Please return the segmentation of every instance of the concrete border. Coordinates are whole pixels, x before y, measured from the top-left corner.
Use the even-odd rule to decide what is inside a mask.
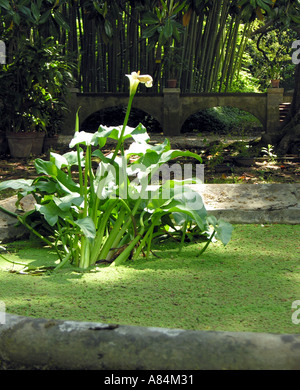
[[[100,323],[39,319],[6,314],[5,324],[0,325],[0,369],[75,370],[222,370],[300,370],[300,334],[272,334],[241,332],[194,331],[188,330],[129,326],[106,324]]]

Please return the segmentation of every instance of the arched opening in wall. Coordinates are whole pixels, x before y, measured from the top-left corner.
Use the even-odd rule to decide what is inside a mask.
[[[215,107],[202,110],[195,113],[187,118],[181,129],[181,133],[196,133],[200,135],[226,135],[235,137],[236,136],[259,137],[264,130],[263,124],[255,116],[248,112],[239,109],[235,107]]]
[[[117,126],[122,125],[126,114],[127,107],[123,106],[114,106],[116,107],[111,107],[100,110],[94,113],[84,120],[79,129],[89,132],[93,132],[97,131],[100,125],[111,126]],[[148,133],[160,133],[163,131],[161,126],[159,122],[153,117],[147,113],[142,110],[136,108],[132,108],[129,116],[128,126],[135,127],[140,123],[144,125]]]

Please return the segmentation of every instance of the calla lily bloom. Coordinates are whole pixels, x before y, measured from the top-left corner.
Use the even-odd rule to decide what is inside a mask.
[[[153,83],[153,80],[151,76],[149,75],[140,75],[140,71],[136,72],[133,72],[129,75],[125,75],[129,78],[130,84],[130,96],[135,94],[135,93],[140,82],[145,84],[148,88],[152,87]]]
[[[121,149],[122,154],[124,155],[123,141],[125,141],[123,139],[128,121],[131,108],[133,99],[136,92],[138,86],[140,82],[145,84],[148,88],[152,87],[153,81],[152,77],[149,75],[140,75],[140,71],[136,72],[133,72],[129,75],[125,75],[129,78],[130,84],[130,95],[126,113],[123,125],[120,136],[119,135],[118,143],[113,154],[112,159],[113,160],[115,159],[120,149]]]

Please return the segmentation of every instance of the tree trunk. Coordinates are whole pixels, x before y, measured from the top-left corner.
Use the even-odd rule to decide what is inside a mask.
[[[300,154],[300,63],[296,65],[295,72],[295,79],[294,92],[290,111],[284,122],[279,127],[276,133],[271,135],[267,134],[263,135],[259,143],[261,146],[265,146],[269,144],[273,145],[275,150],[277,154],[283,156],[287,154]],[[265,32],[268,28],[270,24],[266,24],[262,30],[258,30],[253,33],[254,34]],[[294,26],[292,28],[296,31],[299,40],[300,34],[300,26]]]
[[[281,134],[275,145],[277,152],[282,155],[289,153],[298,154],[300,150],[300,64],[297,64],[295,72],[295,86],[292,104],[291,105],[291,109],[289,114],[281,129]]]
[[[284,122],[280,127],[276,135],[272,135],[271,137],[267,135],[262,138],[262,144],[272,144],[278,155],[295,154],[299,154],[300,150],[300,64],[297,64],[295,72],[295,86],[293,98],[289,114]]]

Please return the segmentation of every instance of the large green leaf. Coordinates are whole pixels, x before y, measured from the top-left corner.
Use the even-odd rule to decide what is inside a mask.
[[[54,163],[57,168],[60,169],[63,167],[67,167],[68,166],[68,162],[66,158],[63,156],[59,154],[52,152],[50,154],[50,161]]]
[[[70,148],[72,148],[77,145],[79,144],[88,145],[94,145],[93,141],[94,133],[90,133],[83,131],[79,131],[75,132],[74,136],[69,145]]]
[[[58,11],[57,11],[55,12],[54,12],[53,16],[55,20],[58,24],[61,27],[66,30],[70,30],[70,26],[69,25],[64,18],[62,14]]]
[[[159,20],[156,14],[150,11],[148,12],[146,12],[143,17],[142,22],[145,24],[155,24],[159,23]]]
[[[221,242],[225,245],[227,245],[230,240],[232,235],[233,227],[230,223],[227,222],[222,219],[217,220],[215,216],[210,216],[208,217],[207,218],[207,222],[214,227],[214,228],[216,232],[216,238],[220,239]]]
[[[158,156],[167,151],[170,149],[170,143],[168,139],[164,139],[166,140],[161,144],[153,145],[149,144],[146,142],[135,142],[131,144],[129,148],[126,152],[126,156],[135,155],[141,156],[143,157],[138,160],[139,163],[143,163],[143,160],[148,158],[144,156],[148,153],[154,153],[158,155]]]
[[[93,139],[93,145],[98,145],[102,148],[106,143],[108,137],[115,140],[119,140],[122,131],[123,125],[117,126],[104,126],[100,125],[98,131],[94,134]],[[148,141],[150,139],[145,128],[141,123],[136,127],[126,126],[124,131],[123,140],[130,138],[133,138],[135,141],[140,143]]]
[[[25,15],[28,22],[34,23],[35,21],[32,16],[31,10],[27,7],[23,5],[20,5],[19,7],[19,11]]]
[[[54,197],[53,198],[54,203],[63,211],[68,211],[74,205],[78,207],[80,207],[82,204],[84,200],[83,197],[82,197],[75,193],[76,194],[70,194],[60,198]]]
[[[67,217],[71,217],[68,212],[64,212],[52,201],[44,205],[36,204],[36,210],[40,212],[44,217],[50,226],[54,226],[57,222],[59,217],[63,219]]]
[[[104,26],[105,32],[106,34],[110,39],[113,35],[113,31],[114,31],[111,24],[108,19],[105,19]]]
[[[178,201],[173,200],[168,206],[164,205],[162,208],[163,211],[170,213],[178,212],[183,213],[191,217],[192,220],[197,224],[201,231],[204,231],[206,227],[206,222],[204,218],[197,212],[193,210],[192,210],[184,204]],[[203,209],[203,214],[205,214],[205,209]],[[158,212],[156,211],[152,214],[154,215]]]
[[[155,25],[150,26],[146,28],[143,32],[143,36],[144,40],[146,38],[150,38],[155,35],[158,31],[158,25],[155,24]]]
[[[28,179],[18,179],[16,180],[8,180],[1,183],[0,184],[0,191],[6,189],[10,188],[13,189],[21,189],[30,190],[34,188],[32,186],[33,180]]]
[[[36,179],[33,184],[34,184],[35,189],[36,189],[41,192],[44,192],[48,194],[52,194],[58,191],[58,187],[56,182],[51,178],[49,178],[44,176]]]
[[[126,127],[125,134],[131,135],[135,142],[141,143],[145,143],[149,141],[150,139],[150,138],[145,127],[140,123],[134,128],[128,126]],[[128,127],[128,133],[126,132],[127,128]]]
[[[62,155],[52,152],[50,154],[50,161],[51,161],[60,169],[63,167],[70,167],[73,165],[78,165],[78,158],[77,153],[76,151],[72,151],[66,153]],[[83,167],[85,162],[83,150],[80,147],[80,160],[79,162]]]
[[[7,10],[11,10],[11,6],[8,0],[0,0],[0,6]]]
[[[161,157],[159,163],[165,163],[173,159],[180,157],[189,157],[194,158],[200,162],[202,162],[202,158],[197,154],[189,151],[173,150],[169,150],[161,155]]]
[[[206,219],[207,213],[201,197],[198,193],[191,188],[186,186],[176,186],[167,188],[162,186],[158,190],[154,196],[149,202],[148,207],[150,211],[152,208],[153,216],[157,213],[162,211],[171,213],[178,212],[184,213],[189,216],[199,227],[203,232],[206,227]],[[168,183],[169,186],[172,181]]]
[[[39,19],[40,15],[40,11],[37,5],[33,2],[31,2],[31,11],[33,16],[36,21]]]
[[[82,232],[89,241],[95,240],[94,239],[96,235],[96,229],[93,221],[90,217],[87,217],[73,222],[78,226],[79,226]]]
[[[173,24],[171,19],[169,18],[167,18],[166,21],[164,28],[164,35],[166,39],[168,39],[172,36],[173,32]]]
[[[49,19],[49,15],[50,17],[51,12],[52,11],[48,10],[42,14],[39,21],[39,24],[43,24],[47,22]]]
[[[37,172],[37,173],[41,173],[46,174],[57,180],[57,181],[60,186],[62,190],[68,193],[73,192],[79,192],[79,186],[64,172],[57,168],[57,167],[53,162],[49,161],[45,161],[41,159],[36,159],[35,161],[35,165]]]
[[[83,150],[80,147],[79,150],[79,155],[80,159],[78,163],[78,158],[77,151],[73,151],[63,154],[63,157],[66,159],[69,166],[75,165],[79,165],[84,166],[85,162],[85,159]]]
[[[49,161],[45,161],[39,158],[35,160],[35,167],[38,174],[46,174],[48,175],[56,178],[58,172],[58,168],[57,167],[53,162]]]
[[[219,238],[224,245],[227,245],[231,238],[233,229],[233,226],[229,223],[221,219],[220,219],[216,230],[217,234],[217,238]]]
[[[134,170],[134,164],[141,164],[147,169],[143,171],[143,178],[147,174],[149,178],[160,169],[161,166],[176,158],[181,157],[190,157],[202,162],[201,157],[195,153],[187,151],[175,150],[171,150],[169,140],[166,139],[163,144],[155,145],[150,145],[146,143],[139,144],[134,142],[130,147],[126,153],[126,156],[134,155],[138,155],[141,157],[135,161],[132,166],[129,167],[128,173]]]

